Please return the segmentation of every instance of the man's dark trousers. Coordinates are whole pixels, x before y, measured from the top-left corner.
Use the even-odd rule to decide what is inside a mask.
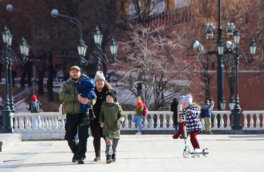
[[[80,113],[78,114],[67,114],[66,118],[65,131],[66,129],[65,140],[69,141],[68,142],[68,144],[70,148],[74,154],[74,158],[77,159],[85,159],[86,156],[85,155],[87,148],[87,140],[89,136],[88,132],[89,126],[89,125],[81,127],[78,125],[81,123],[84,116],[84,115]],[[77,143],[75,139],[77,133],[77,129],[78,131],[79,142]]]

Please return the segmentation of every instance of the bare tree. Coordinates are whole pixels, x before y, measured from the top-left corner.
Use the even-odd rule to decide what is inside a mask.
[[[165,106],[165,101],[186,90],[186,83],[183,79],[188,65],[180,58],[176,52],[180,52],[183,47],[181,44],[182,39],[180,36],[170,35],[164,27],[155,28],[153,29],[145,27],[141,25],[131,26],[130,27],[130,31],[127,32],[129,39],[122,43],[122,47],[127,51],[127,60],[119,61],[117,65],[120,69],[126,71],[121,80],[124,84],[123,88],[128,90],[136,96],[141,95],[145,103],[149,105],[152,99],[154,101],[152,108],[156,110]]]

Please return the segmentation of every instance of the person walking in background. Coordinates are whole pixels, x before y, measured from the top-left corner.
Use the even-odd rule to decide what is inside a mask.
[[[197,104],[193,103],[193,99],[191,95],[189,94],[185,95],[187,96],[183,96],[182,100],[183,110],[183,114],[187,115],[186,116],[186,123],[185,121],[187,132],[190,133],[190,139],[195,152],[201,152],[199,143],[197,137],[201,130],[201,124],[199,116],[200,112],[200,108]],[[181,122],[181,119],[180,120]]]
[[[211,131],[211,123],[212,111],[214,106],[214,102],[212,100],[211,103],[209,99],[207,99],[202,109],[202,111],[205,123],[205,133],[208,134],[214,134]]]
[[[30,103],[28,110],[32,112],[30,113],[39,113],[40,109],[40,105],[41,106],[43,105],[38,100],[36,95],[32,95],[32,99]],[[35,122],[37,117],[37,120],[38,124],[37,128],[40,129],[40,117],[39,115],[37,116],[33,116],[31,117],[32,123],[32,127],[33,129],[36,128],[36,124]]]
[[[175,130],[176,131],[178,131],[179,128],[178,123],[178,117],[179,109],[178,108],[179,102],[178,98],[174,98],[172,103],[171,104],[171,110],[173,113],[173,119]]]
[[[105,138],[106,146],[106,162],[108,163],[115,162],[116,160],[116,150],[120,137],[120,127],[124,120],[124,116],[122,114],[122,109],[118,102],[115,102],[116,96],[116,92],[113,90],[109,90],[106,94],[106,102],[102,104],[100,112],[100,124],[103,129],[103,134]]]
[[[81,105],[79,104],[88,104],[86,105],[91,106],[95,103],[95,99],[91,100],[87,98],[83,98],[78,92],[76,86],[78,84],[80,76],[81,76],[80,68],[77,66],[72,66],[70,69],[70,78],[62,83],[59,93],[59,97],[63,104],[63,112],[66,113],[65,136],[65,140],[67,140],[69,146],[74,155],[73,154],[72,162],[78,162],[78,164],[84,164],[84,159],[86,158],[85,154],[87,150],[87,140],[89,136],[88,132],[89,128],[89,125],[81,126],[80,125],[82,122],[84,117],[82,113],[81,112]],[[75,139],[77,132],[77,127],[78,129],[78,134],[79,142],[77,143]]]
[[[140,135],[142,134],[141,130],[142,132],[142,122],[144,117],[143,113],[144,107],[144,105],[140,96],[138,96],[137,99],[137,104],[136,113],[132,120],[132,122],[136,123],[138,127],[138,133],[137,131],[136,135]]]
[[[30,109],[31,113],[38,113],[40,110],[40,106],[42,106],[42,103],[41,105],[40,100],[39,102],[36,95],[32,95],[32,99],[29,106],[29,111]]]
[[[173,109],[171,110],[175,110],[176,114],[177,115],[174,115],[178,123],[178,125],[176,126],[175,127],[176,130],[176,127],[178,127],[176,131],[178,131],[173,135],[173,139],[178,139],[181,134],[181,138],[184,138],[184,124],[179,118],[179,117],[182,113],[182,108],[181,101],[178,101],[178,98],[177,101],[175,100],[174,100],[172,104],[174,103],[175,104],[175,106],[177,102],[177,109],[174,108],[176,107],[172,107]],[[175,101],[175,103],[174,102]]]
[[[95,156],[94,161],[97,162],[101,160],[101,139],[103,136],[103,131],[99,123],[99,116],[102,104],[106,101],[106,92],[113,88],[111,86],[108,82],[107,82],[104,75],[102,71],[97,71],[97,72],[94,79],[96,86],[95,90],[96,98],[97,96],[96,102],[93,106],[94,113],[95,115],[95,119],[91,121],[90,126],[92,135],[94,139],[93,138],[93,143],[95,154]]]

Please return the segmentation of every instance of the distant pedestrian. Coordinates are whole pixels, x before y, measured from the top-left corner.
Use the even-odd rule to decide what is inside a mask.
[[[113,90],[109,90],[106,94],[106,102],[102,104],[100,112],[100,124],[103,129],[103,134],[105,138],[106,146],[106,162],[108,163],[115,162],[116,160],[116,150],[120,137],[120,127],[124,120],[124,116],[122,114],[122,109],[118,102],[115,102],[116,96],[116,92]]]
[[[137,99],[137,104],[136,113],[132,120],[132,122],[136,123],[138,127],[138,133],[137,131],[136,135],[142,135],[142,123],[144,116],[143,112],[144,110],[144,105],[140,96],[138,96]]]
[[[211,130],[211,123],[212,111],[214,106],[214,102],[209,100],[210,99],[207,99],[202,109],[202,113],[204,118],[205,124],[205,130],[206,134],[213,134]]]
[[[36,95],[32,95],[32,99],[29,106],[29,111],[30,109],[31,113],[38,113],[40,110],[40,106],[42,106],[42,103],[41,105],[40,100],[39,102]]]
[[[181,138],[184,138],[184,122],[183,124],[182,120],[179,119],[180,115],[182,115],[183,111],[182,110],[182,101],[178,101],[176,112],[177,115],[174,115],[174,118],[176,118],[178,123],[178,130],[176,130],[177,132],[173,135],[173,139],[178,139],[181,135]],[[175,110],[174,108],[176,107],[172,108]]]
[[[36,95],[32,95],[32,99],[29,106],[29,111],[30,109],[31,113],[39,113],[40,109],[41,108],[39,107],[43,105],[38,100]],[[33,115],[35,116],[32,116],[32,128],[34,129],[36,128],[35,124],[36,125],[35,121],[37,120],[38,125],[37,128],[40,129],[40,118],[39,114],[38,116]]]
[[[178,119],[179,107],[178,109],[179,102],[178,98],[174,98],[172,103],[171,104],[171,110],[173,113],[173,119],[175,130],[176,131],[178,131],[179,128],[178,123]]]
[[[69,146],[74,155],[73,154],[72,162],[78,162],[78,164],[84,164],[84,160],[86,157],[85,152],[86,154],[87,148],[87,140],[89,136],[88,132],[89,126],[90,125],[80,126],[80,125],[83,120],[83,115],[81,112],[81,107],[80,103],[82,104],[86,104],[90,106],[91,106],[95,103],[95,99],[91,100],[87,98],[83,98],[78,92],[76,86],[78,83],[79,79],[81,75],[80,68],[77,66],[72,66],[70,69],[70,78],[66,81],[63,82],[59,92],[59,97],[63,104],[63,112],[67,114],[66,117],[65,131],[66,130],[65,136],[65,140],[67,140]],[[79,142],[76,142],[75,138],[77,133],[77,127],[78,129],[78,134]]]

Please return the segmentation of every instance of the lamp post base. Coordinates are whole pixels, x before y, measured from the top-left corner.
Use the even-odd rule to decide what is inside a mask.
[[[241,130],[242,128],[240,120],[240,115],[241,109],[239,107],[235,107],[233,111],[234,119],[232,129],[235,130]]]
[[[3,118],[2,122],[3,124],[3,128],[1,129],[2,131],[0,132],[7,133],[12,133],[11,124],[10,115],[10,111],[6,111],[4,110],[2,111],[3,113]]]

